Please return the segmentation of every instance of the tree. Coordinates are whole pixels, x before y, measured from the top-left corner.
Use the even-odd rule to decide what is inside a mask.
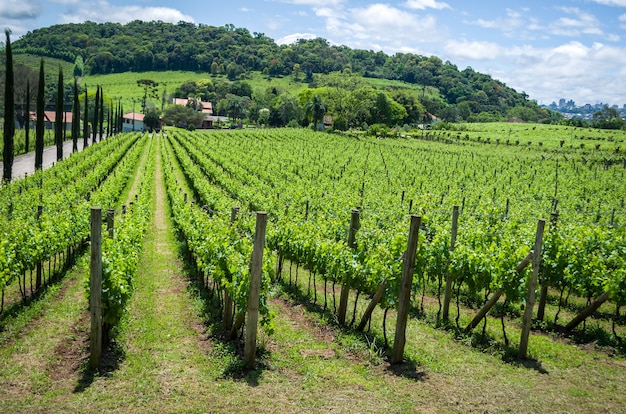
[[[312,117],[314,131],[317,131],[318,125],[323,119],[324,115],[326,111],[326,108],[319,95],[314,95],[311,101],[307,102],[306,107],[306,115]]]
[[[73,71],[73,76],[76,77],[81,77],[83,76],[84,66],[83,59],[81,55],[77,55],[75,59]]]
[[[149,131],[152,132],[153,130],[158,128],[160,123],[160,115],[156,109],[152,108],[151,108],[144,117],[144,125],[149,128]]]
[[[118,109],[117,114],[118,112],[117,123],[117,128],[116,128],[119,133],[123,132],[123,108],[120,101],[118,104]]]
[[[376,97],[371,113],[371,117],[370,124],[383,123],[390,127],[391,127],[400,123],[407,117],[407,111],[403,106],[392,99],[384,92],[379,92]]]
[[[109,103],[109,108],[107,120],[107,137],[112,136],[113,136],[113,117],[114,119],[113,103],[111,100]]]
[[[55,116],[54,133],[56,149],[56,157],[57,161],[63,160],[63,130],[65,126],[63,121],[64,109],[63,82],[63,74],[62,69],[59,65],[59,70],[57,88],[57,94]]]
[[[299,81],[299,76],[302,71],[301,69],[301,65],[299,63],[295,63],[293,67],[293,73],[294,79],[295,81]]]
[[[392,92],[392,99],[402,105],[405,109],[407,113],[406,122],[414,124],[421,122],[423,116],[426,111],[423,105],[419,101],[417,97],[413,92],[406,90],[397,90]]]
[[[86,86],[85,89],[85,101],[84,105],[85,109],[84,110],[83,127],[83,131],[84,149],[88,147],[89,132],[88,103],[88,91]]]
[[[593,124],[598,128],[607,129],[620,129],[624,127],[624,121],[621,117],[617,109],[609,107],[607,104],[601,110],[594,113],[592,117]]]
[[[73,93],[72,121],[71,129],[72,139],[73,142],[72,147],[72,151],[74,152],[78,151],[77,143],[80,132],[80,102],[78,94],[77,77],[74,78]]]
[[[35,155],[35,170],[42,170],[44,143],[44,121],[45,99],[45,81],[44,62],[42,58],[40,62],[39,79],[38,84],[36,108],[36,120]]]
[[[14,158],[14,143],[15,123],[14,82],[12,54],[10,39],[10,30],[5,30],[6,38],[6,43],[5,47],[6,57],[5,99],[4,118],[4,137],[3,160],[3,181],[8,182],[12,181],[12,170]]]
[[[95,104],[95,108],[93,117],[92,128],[92,144],[95,144],[97,141],[98,125],[98,121],[100,110],[99,111],[100,99],[100,87],[96,86]]]
[[[158,82],[148,79],[141,79],[137,81],[137,85],[144,89],[142,100],[142,113],[145,114],[147,109],[146,107],[148,96],[154,99],[158,99],[158,90],[157,88],[159,84]]]
[[[25,148],[24,152],[27,153],[29,152],[30,142],[30,100],[31,102],[30,93],[30,82],[31,81],[27,80],[25,103],[26,120],[25,123]]]
[[[99,116],[99,132],[100,140],[104,139],[103,138],[104,132],[104,99],[102,87],[100,87],[100,103],[99,107],[100,111]]]
[[[163,122],[170,125],[186,128],[190,125],[194,125],[195,126],[201,123],[204,116],[200,113],[195,112],[192,108],[187,107],[178,105],[172,105],[167,108],[163,117]]]

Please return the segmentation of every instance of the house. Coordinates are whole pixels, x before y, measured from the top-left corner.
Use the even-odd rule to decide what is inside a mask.
[[[174,98],[173,100],[173,104],[176,105],[185,106],[188,104],[189,100],[190,99],[178,98]]]
[[[205,115],[204,119],[200,127],[203,129],[209,129],[214,128],[214,126],[215,122],[218,126],[218,128],[219,128],[221,124],[225,124],[229,121],[228,117],[220,116],[209,115]]]
[[[47,129],[53,129],[56,122],[56,111],[44,111],[44,115],[45,127]],[[65,129],[71,132],[71,127],[73,116],[72,112],[63,112],[63,117],[60,121],[65,123]],[[36,115],[35,118],[36,120]]]
[[[44,128],[48,130],[54,129],[56,118],[56,111],[44,111]],[[61,122],[65,122],[65,128],[67,131],[71,131],[71,128],[73,116],[73,112],[64,112]],[[36,124],[37,116],[36,111],[31,111],[29,116],[30,122],[30,128],[34,129]],[[22,128],[16,121],[16,128]]]
[[[205,102],[201,101],[199,102],[202,106],[201,112],[206,114],[211,115],[213,114],[212,103],[210,102]]]
[[[324,115],[323,119],[323,123],[324,129],[331,128],[333,124],[334,118],[332,115]]]
[[[193,107],[194,99],[196,106],[196,111],[206,114],[211,115],[213,114],[212,103],[210,102],[205,102],[198,98],[190,97],[186,99],[182,98],[173,98],[173,105],[188,106]]]
[[[123,115],[123,121],[122,132],[140,131],[144,131],[144,115],[132,112],[127,114]]]

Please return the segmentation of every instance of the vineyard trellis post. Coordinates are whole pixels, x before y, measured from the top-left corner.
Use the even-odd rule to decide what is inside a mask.
[[[421,222],[421,216],[412,215],[411,218],[407,247],[404,258],[398,305],[396,328],[391,358],[391,364],[401,363],[403,359],[404,350],[406,339],[406,328],[410,304],[410,299],[417,246],[419,229]]]
[[[546,302],[548,293],[549,283],[545,278],[542,278],[537,315],[537,320],[543,321],[544,319]],[[550,220],[550,227],[549,231],[556,231],[556,227],[558,220],[558,212],[554,211],[556,212],[551,213]]]
[[[91,207],[91,250],[90,273],[90,307],[91,323],[90,346],[90,368],[94,370],[100,368],[102,349],[102,316],[101,311],[102,305],[101,301],[102,287],[102,241],[101,237],[102,227],[102,211],[100,207]]]
[[[223,325],[226,330],[230,330],[233,322],[233,301],[227,289],[223,289],[224,306],[223,313]],[[231,215],[230,220],[231,224],[235,222],[240,208],[236,206],[231,208]]]
[[[582,322],[588,317],[592,315],[601,305],[609,299],[610,295],[610,291],[607,290],[597,297],[589,306],[584,309],[577,315],[565,326],[565,330],[569,332],[572,330]]]
[[[39,260],[36,265],[36,278],[35,289],[37,292],[40,288],[42,284],[43,272],[43,264],[42,260]],[[39,204],[37,211],[37,215],[36,215],[38,223],[40,221],[43,211],[43,206]],[[32,278],[31,280],[31,290],[32,288]]]
[[[444,296],[443,312],[442,317],[445,322],[449,319],[449,307],[451,299],[452,287],[452,275],[449,269],[446,276],[446,282]],[[452,221],[451,239],[450,248],[450,252],[453,252],[455,248],[457,234],[458,228],[459,206],[455,205],[453,208]]]
[[[107,212],[106,216],[107,220],[107,230],[109,238],[114,238],[114,218],[115,210],[113,209],[108,209]]]
[[[528,289],[528,295],[522,323],[522,330],[519,348],[519,354],[520,358],[526,358],[530,331],[532,323],[532,317],[535,301],[535,292],[537,285],[539,270],[542,254],[543,235],[545,226],[545,220],[543,219],[538,220],[532,265],[533,267],[532,275]]]
[[[348,299],[350,288],[348,284],[344,282],[341,287],[340,300],[338,311],[338,322],[341,326],[345,324],[345,320],[347,309]],[[358,230],[360,222],[360,209],[353,209],[351,215],[350,227],[349,231],[348,240],[348,248],[354,248],[355,244],[356,233]]]
[[[263,264],[263,254],[265,246],[265,236],[267,220],[267,212],[257,212],[256,217],[256,225],[254,242],[252,256],[250,266],[250,287],[248,299],[245,346],[244,349],[244,359],[248,368],[253,370],[254,366],[256,353],[256,344],[260,299],[260,292]]]

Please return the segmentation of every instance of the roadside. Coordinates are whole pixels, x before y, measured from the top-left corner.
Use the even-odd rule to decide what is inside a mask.
[[[15,155],[13,166],[13,179],[22,178],[28,174],[34,173],[35,169],[35,152],[33,151],[16,156]],[[55,145],[44,148],[43,157],[42,168],[46,169],[52,166],[56,163],[56,147]],[[67,158],[72,154],[73,140],[66,140],[63,145],[63,159]],[[77,141],[77,147],[79,152],[83,150],[83,140],[82,138]],[[3,167],[3,163],[0,159],[0,171]]]

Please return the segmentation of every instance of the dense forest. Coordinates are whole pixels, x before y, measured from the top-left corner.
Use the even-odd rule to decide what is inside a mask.
[[[14,53],[27,53],[62,59],[75,64],[74,75],[171,70],[187,70],[225,75],[231,80],[240,79],[251,71],[259,71],[268,76],[277,77],[289,75],[301,76],[303,81],[312,82],[315,74],[327,74],[347,71],[370,78],[385,78],[438,89],[441,103],[433,107],[438,116],[448,119],[467,119],[470,114],[481,114],[480,120],[495,120],[510,116],[536,121],[550,118],[550,113],[540,108],[523,93],[519,93],[487,75],[474,71],[471,67],[460,71],[452,62],[444,62],[436,56],[427,57],[414,54],[399,53],[391,56],[384,53],[332,45],[324,39],[300,40],[290,45],[278,45],[263,33],[250,33],[246,28],[237,28],[229,24],[219,27],[182,22],[174,23],[134,21],[128,24],[87,22],[80,24],[64,24],[38,29],[27,34],[13,44]]]

